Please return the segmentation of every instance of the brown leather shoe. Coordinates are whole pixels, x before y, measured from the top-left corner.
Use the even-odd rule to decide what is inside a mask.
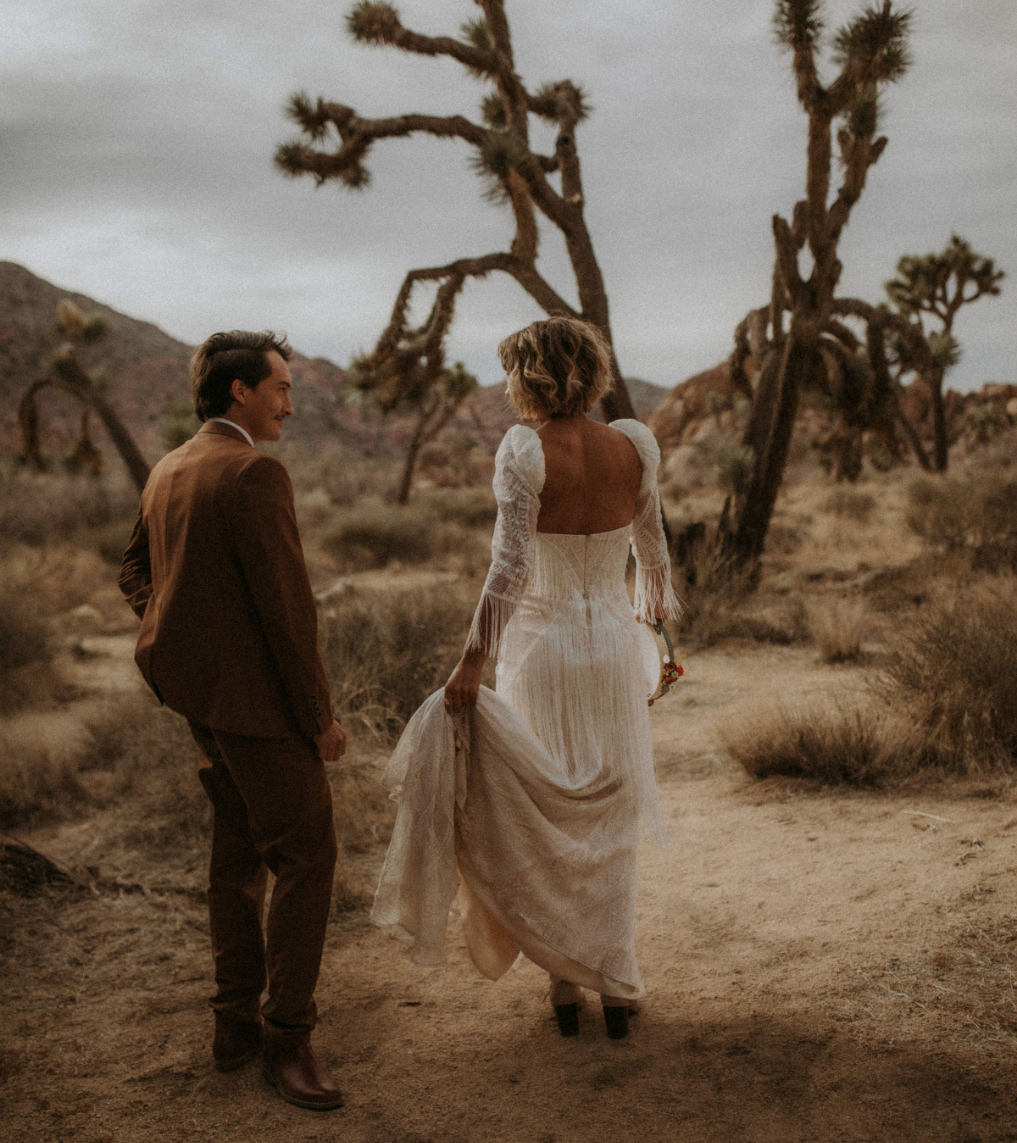
[[[343,1097],[325,1067],[319,1062],[307,1040],[296,1040],[286,1037],[266,1039],[263,1071],[266,1080],[275,1086],[282,1099],[298,1107],[315,1110],[332,1110],[343,1106]]]
[[[212,1051],[216,1069],[222,1072],[229,1072],[237,1069],[256,1056],[261,1048],[263,1039],[263,1030],[261,1021],[237,1021],[221,1016],[217,1013],[215,1017],[215,1030]]]

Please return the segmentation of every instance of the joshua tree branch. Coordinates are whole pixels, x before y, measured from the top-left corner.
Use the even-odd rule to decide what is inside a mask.
[[[479,47],[446,36],[430,37],[414,32],[404,27],[395,8],[387,2],[378,3],[368,0],[357,4],[347,17],[347,25],[354,38],[369,44],[393,46],[410,53],[430,56],[447,55],[475,71],[486,74],[493,70],[493,55]]]

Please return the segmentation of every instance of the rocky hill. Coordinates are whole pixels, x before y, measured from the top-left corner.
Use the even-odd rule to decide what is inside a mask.
[[[747,397],[732,384],[728,361],[681,382],[658,404],[647,420],[660,443],[666,469],[685,476],[683,461],[720,451],[740,442],[748,409]],[[944,394],[950,445],[976,446],[987,442],[1000,431],[1017,423],[1017,385],[989,383],[974,393],[962,394],[949,390]],[[799,407],[793,451],[803,456],[814,441],[828,433],[834,421],[830,412],[806,395]],[[932,449],[933,430],[932,405],[928,388],[918,379],[901,391],[901,407],[928,449]]]
[[[0,452],[10,454],[19,450],[17,407],[21,394],[31,382],[45,373],[46,365],[61,341],[55,325],[56,303],[65,298],[75,302],[85,314],[100,313],[110,325],[110,336],[86,351],[86,368],[103,372],[109,380],[109,396],[151,461],[164,453],[160,429],[169,410],[189,400],[187,365],[193,348],[177,340],[150,323],[131,318],[87,296],[60,288],[14,263],[0,261]],[[338,443],[356,453],[401,453],[414,428],[408,418],[391,417],[382,423],[346,389],[344,370],[325,358],[308,358],[297,353],[291,363],[296,411],[286,437],[314,449]],[[517,420],[506,402],[504,384],[478,389],[442,434],[443,442],[469,439],[474,446],[493,452],[506,429]],[[80,412],[72,400],[55,391],[45,391],[41,398],[44,449],[57,456],[75,440]],[[669,392],[665,388],[634,379],[628,383],[637,414],[645,420]]]

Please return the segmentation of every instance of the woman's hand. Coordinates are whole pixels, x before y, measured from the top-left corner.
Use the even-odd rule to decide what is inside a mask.
[[[471,651],[465,653],[453,671],[445,687],[444,707],[451,714],[456,714],[465,708],[476,705],[483,670],[487,655],[479,651]]]

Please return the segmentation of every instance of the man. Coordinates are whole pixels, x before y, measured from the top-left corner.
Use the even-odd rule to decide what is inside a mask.
[[[323,763],[343,756],[346,734],[332,716],[329,688],[318,653],[316,613],[295,519],[292,487],[283,464],[253,447],[262,441],[279,440],[285,418],[292,413],[288,343],[272,334],[237,331],[212,335],[194,354],[190,366],[193,400],[202,429],[156,465],[142,495],[139,518],[123,560],[120,589],[142,621],[135,657],[142,674],[161,701],[187,718],[200,753],[199,777],[213,805],[214,817],[208,900],[215,975],[213,1056],[217,1069],[232,1071],[263,1050],[264,1072],[283,1099],[302,1107],[325,1110],[341,1106],[343,1097],[309,1045],[316,1014],[313,996],[323,948],[336,853],[331,797]],[[276,877],[264,935],[261,922],[269,869]]]

